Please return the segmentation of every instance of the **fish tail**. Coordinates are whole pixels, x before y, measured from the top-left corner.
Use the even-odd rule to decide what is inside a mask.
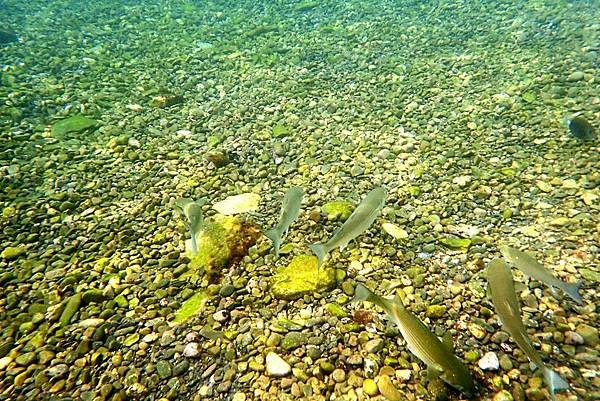
[[[542,367],[544,379],[549,388],[551,399],[556,400],[554,395],[556,391],[564,390],[569,388],[568,383],[554,371],[545,366]]]
[[[191,247],[190,245],[192,255],[194,255],[198,252],[197,241],[196,236],[194,231],[191,232],[191,237],[190,241]]]
[[[581,295],[579,294],[579,290],[582,284],[582,281],[580,281],[576,283],[567,283],[563,286],[563,290],[575,301],[579,304],[583,304],[583,301]]]
[[[318,269],[321,266],[325,258],[326,254],[326,250],[323,244],[320,243],[317,243],[309,245],[309,249],[314,253],[318,260]]]
[[[270,229],[266,231],[265,230],[264,235],[267,237],[273,242],[273,246],[275,251],[275,255],[279,257],[279,253],[281,242],[281,236],[277,229]]]

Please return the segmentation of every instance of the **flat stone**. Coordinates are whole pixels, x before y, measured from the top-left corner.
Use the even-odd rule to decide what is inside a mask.
[[[163,360],[159,360],[156,364],[156,369],[158,376],[162,379],[167,379],[171,377],[172,375],[172,369],[171,364],[167,361]]]
[[[381,339],[374,339],[370,340],[363,346],[366,352],[369,353],[376,354],[381,351],[384,347],[384,341]]]
[[[290,351],[303,345],[307,344],[309,336],[305,333],[295,332],[288,332],[284,337],[281,343],[281,347],[286,351]]]
[[[266,366],[266,370],[268,375],[274,377],[282,377],[287,375],[291,372],[291,368],[289,364],[277,354],[273,352],[269,352],[265,359]]]

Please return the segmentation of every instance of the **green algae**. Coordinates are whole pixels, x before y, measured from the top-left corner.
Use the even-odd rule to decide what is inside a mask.
[[[335,270],[328,268],[317,269],[317,258],[312,255],[298,255],[291,261],[289,265],[279,269],[271,280],[271,291],[275,297],[282,299],[293,300],[308,294],[323,292],[333,287],[336,281],[335,276]]]
[[[209,297],[206,291],[199,291],[193,295],[185,301],[183,303],[180,308],[176,311],[175,316],[171,323],[174,324],[180,324],[197,315],[204,306]]]
[[[284,137],[288,135],[290,130],[289,129],[286,125],[282,124],[277,124],[272,130],[272,136],[275,138],[280,138]]]
[[[25,248],[21,246],[17,246],[19,247],[8,247],[4,249],[0,255],[3,259],[14,259],[20,256],[26,252]]]
[[[61,120],[53,124],[51,131],[53,136],[59,138],[63,137],[68,134],[80,133],[86,130],[97,126],[98,122],[97,121],[81,115],[75,115]]]
[[[324,214],[326,214],[328,220],[333,221],[344,221],[348,219],[352,213],[354,209],[354,205],[347,201],[331,201],[322,206],[322,210]]]
[[[439,242],[445,246],[451,249],[466,251],[468,251],[469,248],[471,244],[471,240],[470,239],[466,239],[451,237],[447,237],[449,238],[441,238],[440,237]]]
[[[68,325],[73,317],[79,309],[82,299],[82,293],[76,293],[67,300],[65,307],[60,317],[59,322],[61,327],[64,327]]]

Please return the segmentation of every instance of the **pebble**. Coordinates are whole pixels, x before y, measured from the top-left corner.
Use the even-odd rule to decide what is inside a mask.
[[[274,377],[282,377],[287,375],[291,372],[291,368],[289,364],[277,354],[273,352],[269,352],[265,358],[266,370],[268,375]]]
[[[377,354],[379,352],[384,349],[384,341],[381,339],[373,339],[364,344],[364,348],[367,353]]]
[[[334,370],[333,371],[331,375],[334,381],[338,383],[341,383],[345,381],[346,379],[346,374],[344,370],[339,368]]]
[[[478,362],[478,366],[483,370],[488,370],[493,371],[498,370],[499,366],[499,360],[495,352],[488,352],[483,355],[483,356]]]
[[[377,384],[373,379],[368,378],[363,381],[363,385],[362,385],[364,392],[370,396],[374,396],[378,394],[379,390]]]
[[[159,360],[156,364],[156,369],[158,376],[162,379],[167,379],[171,377],[173,372],[172,373],[172,368],[171,364],[167,361],[163,360]]]
[[[378,377],[377,386],[380,393],[389,401],[400,401],[405,400],[404,395],[400,392],[398,390],[393,384],[390,379],[388,375],[383,375]]]
[[[183,356],[187,357],[188,358],[196,358],[200,355],[200,351],[198,347],[198,343],[187,343],[183,349]]]
[[[576,332],[582,337],[584,344],[591,347],[594,347],[600,343],[598,329],[589,325],[583,323],[576,326]]]
[[[566,331],[565,334],[565,342],[566,344],[575,345],[580,345],[584,344],[584,339],[579,333],[571,331]]]
[[[574,71],[567,77],[567,81],[572,82],[574,82],[582,80],[584,77],[584,73],[581,71]]]

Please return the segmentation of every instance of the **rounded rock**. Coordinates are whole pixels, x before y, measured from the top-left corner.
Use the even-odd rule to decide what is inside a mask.
[[[274,352],[269,352],[265,359],[266,366],[266,370],[268,375],[274,377],[282,377],[287,375],[291,372],[291,368],[289,364],[282,358]]]

